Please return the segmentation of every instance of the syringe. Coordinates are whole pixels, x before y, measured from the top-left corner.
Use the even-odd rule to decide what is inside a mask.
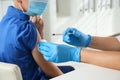
[[[57,34],[59,33],[55,34],[55,33],[51,35],[56,36],[60,36],[64,34]],[[66,33],[69,35],[74,34],[72,33]]]

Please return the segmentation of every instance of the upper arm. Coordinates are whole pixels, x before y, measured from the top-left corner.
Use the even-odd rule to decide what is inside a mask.
[[[62,74],[62,73],[56,66],[51,63],[46,61],[43,57],[42,54],[40,54],[37,48],[37,44],[40,40],[40,35],[38,34],[36,29],[34,25],[31,21],[29,22],[26,22],[28,21],[22,23],[16,26],[19,27],[16,34],[15,33],[16,37],[15,38],[16,42],[16,44],[15,42],[17,48],[23,51],[32,52],[32,55],[35,61],[38,65],[40,67],[41,67],[42,70],[48,75],[52,77],[54,77]]]
[[[32,51],[34,48],[36,44],[37,38],[37,32],[35,27],[32,22],[31,22],[25,21],[27,22],[21,22],[21,24],[16,27],[19,27],[17,31],[15,39],[16,41],[16,47],[21,50],[30,51]]]

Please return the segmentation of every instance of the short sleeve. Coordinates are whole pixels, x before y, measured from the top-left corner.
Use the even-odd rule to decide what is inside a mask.
[[[116,37],[119,42],[120,42],[120,35]]]
[[[18,48],[24,50],[31,50],[29,51],[33,50],[36,44],[37,38],[37,33],[36,29],[34,25],[31,21],[23,23],[19,24],[22,25],[17,27],[20,27],[18,30],[16,35],[17,45]]]

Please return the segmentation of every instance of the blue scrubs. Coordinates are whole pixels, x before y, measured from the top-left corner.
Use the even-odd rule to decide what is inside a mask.
[[[37,37],[36,29],[33,23],[29,20],[29,16],[24,14],[22,11],[15,8],[11,6],[10,7],[9,6],[6,14],[3,18],[0,23],[0,62],[5,62],[9,63],[16,64],[20,67],[22,73],[23,79],[24,80],[42,80],[41,78],[43,74],[43,73],[36,63],[35,62],[32,56],[31,52],[34,48],[36,43]]]
[[[34,60],[31,52],[34,48],[37,40],[37,34],[36,29],[33,23],[29,20],[29,16],[24,14],[22,11],[15,8],[11,6],[9,6],[6,14],[3,18],[0,23],[0,62],[3,62],[15,64],[19,66],[21,70],[22,74],[23,80],[48,80],[49,77],[44,74],[44,73],[39,67]],[[69,66],[61,66],[63,67],[58,67],[65,73],[74,70],[74,68]]]

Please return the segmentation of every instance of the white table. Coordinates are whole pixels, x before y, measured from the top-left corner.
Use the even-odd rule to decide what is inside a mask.
[[[68,62],[69,63],[59,64],[62,65],[71,65],[76,68],[75,69],[75,70],[66,74],[62,75],[52,79],[50,80],[120,80],[120,71],[106,68],[101,67],[89,64],[82,63]]]

